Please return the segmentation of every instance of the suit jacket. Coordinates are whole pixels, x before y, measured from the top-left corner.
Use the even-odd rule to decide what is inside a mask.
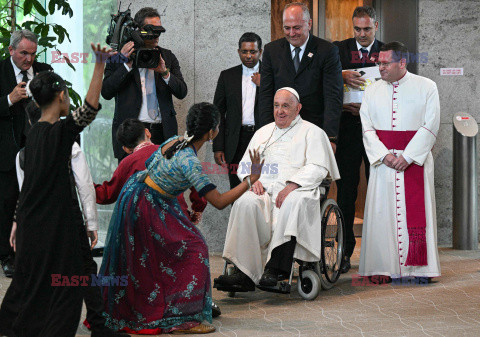
[[[112,126],[112,141],[114,154],[117,159],[123,158],[124,153],[116,138],[117,129],[124,120],[130,118],[138,118],[142,104],[142,94],[139,70],[134,68],[128,72],[124,64],[125,58],[120,55],[113,55],[107,62],[103,83],[102,92],[102,97],[108,100],[115,98],[115,108]],[[155,84],[160,113],[162,120],[163,132],[166,139],[178,134],[178,127],[176,117],[176,112],[173,104],[172,95],[182,100],[187,94],[187,87],[182,75],[178,61],[174,54],[169,50],[160,47],[161,54],[166,63],[166,67],[170,69],[170,77],[168,86],[159,74],[155,72]]]
[[[367,62],[363,65],[359,55],[357,46],[355,38],[351,38],[342,41],[338,41],[332,42],[337,46],[339,50],[340,60],[342,65],[342,69],[344,70],[375,66],[378,59],[380,48],[384,43],[379,41],[375,39],[369,54]]]
[[[214,97],[214,103],[219,110],[221,116],[219,128],[219,133],[213,141],[213,151],[223,151],[225,154],[225,161],[230,164],[237,150],[239,143],[243,112],[242,101],[242,78],[243,72],[242,63],[240,65],[230,68],[221,72],[217,85]],[[259,90],[257,86],[256,90],[254,111],[255,127],[257,131],[259,124],[258,104]],[[262,66],[260,62],[260,71]]]
[[[16,79],[10,56],[8,58],[0,62],[0,152],[0,171],[9,171],[15,167],[15,159],[16,155],[21,148],[25,146],[25,138],[26,140],[25,127],[27,120],[22,101],[16,103],[9,107],[7,95],[8,96],[17,85]],[[34,74],[43,71],[52,70],[51,66],[47,64],[34,61],[32,66]]]
[[[343,98],[343,84],[341,72],[341,64],[339,59],[337,47],[326,40],[310,35],[297,73],[295,73],[290,45],[285,38],[280,39],[267,44],[264,48],[259,103],[261,126],[265,125],[273,121],[273,100],[275,91],[283,87],[292,87],[299,93],[302,106],[300,113],[302,118],[322,128],[329,137],[337,136]]]

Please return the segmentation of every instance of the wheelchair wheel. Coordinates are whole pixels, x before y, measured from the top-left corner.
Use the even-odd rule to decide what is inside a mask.
[[[340,276],[340,269],[344,253],[344,248],[345,236],[343,216],[339,207],[333,199],[327,199],[321,206],[322,221],[321,254],[321,280],[322,288],[326,290],[331,289]]]
[[[302,298],[306,300],[314,300],[318,295],[320,291],[321,287],[320,277],[312,270],[305,270],[299,275],[298,282],[298,291]]]

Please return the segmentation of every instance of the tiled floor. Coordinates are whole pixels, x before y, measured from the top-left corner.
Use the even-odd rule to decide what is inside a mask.
[[[223,314],[212,322],[218,330],[208,336],[330,336],[480,336],[480,251],[457,251],[447,248],[440,248],[442,275],[434,284],[421,285],[352,286],[352,276],[358,272],[359,251],[352,256],[353,267],[349,274],[342,275],[335,287],[327,291],[322,291],[315,301],[306,301],[301,298],[295,289],[288,295],[269,293],[261,291],[239,294],[234,298],[227,297],[225,293],[214,290],[214,299],[221,308]],[[223,262],[219,256],[211,256],[212,278],[217,277],[223,269]],[[0,277],[0,295],[2,298],[9,283],[8,279]],[[80,326],[77,336],[90,336],[86,329]]]

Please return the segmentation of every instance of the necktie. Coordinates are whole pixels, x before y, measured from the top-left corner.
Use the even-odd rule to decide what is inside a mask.
[[[147,108],[149,117],[154,121],[158,121],[160,116],[159,111],[158,101],[156,93],[154,73],[153,69],[147,69],[145,76],[145,84],[147,104]]]
[[[301,48],[299,47],[295,47],[294,52],[295,50],[295,54],[293,60],[295,70],[297,73],[300,63],[299,54],[301,50]]]
[[[22,70],[20,73],[24,76],[22,78],[22,82],[23,82],[27,83],[29,79],[28,80],[28,75],[26,74],[28,74],[26,70]]]
[[[25,125],[24,134],[27,135],[31,127],[30,121],[29,123],[30,117],[25,111]],[[22,74],[22,82],[28,83],[27,82],[29,81],[28,77],[27,72],[26,70],[22,70],[20,73]],[[27,98],[22,100],[21,103],[23,107],[24,110],[26,110],[26,108],[31,99],[32,98],[28,97]]]
[[[26,70],[24,70],[20,72],[23,76],[22,77],[22,82],[28,83],[29,79],[27,74],[28,74]],[[27,98],[22,100],[22,104],[24,107],[24,109],[31,100],[31,98],[29,97]]]
[[[363,66],[366,62],[368,57],[368,50],[364,48],[361,48],[360,51],[362,55],[362,64]]]

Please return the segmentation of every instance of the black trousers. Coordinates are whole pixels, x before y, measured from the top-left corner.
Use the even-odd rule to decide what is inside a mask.
[[[92,329],[93,330],[100,330],[105,329],[105,318],[101,315],[104,311],[104,306],[101,294],[101,288],[98,286],[91,286],[91,275],[97,275],[97,265],[93,258],[85,227],[82,221],[78,221],[77,227],[82,257],[82,270],[84,275],[89,276],[89,286],[86,286],[84,290],[84,301],[86,306],[87,312],[86,318]]]
[[[0,260],[15,253],[10,245],[9,240],[12,227],[12,223],[19,192],[15,168],[8,171],[0,171]]]
[[[293,260],[293,256],[296,244],[296,238],[292,236],[291,240],[273,249],[272,251],[270,260],[266,263],[265,269],[272,269],[286,273],[290,273],[291,271]]]
[[[82,267],[81,274],[89,277],[89,285],[81,288],[87,310],[87,320],[93,330],[102,330],[106,329],[104,317],[102,315],[104,308],[100,287],[96,286],[91,286],[91,274],[97,274],[97,265],[93,259],[83,220],[79,219],[80,210],[77,207],[71,211],[78,220],[76,227],[80,244],[82,259]],[[9,337],[14,335],[11,329],[12,322],[18,315],[22,307],[22,294],[26,291],[19,282],[13,282],[6,293],[10,296],[5,296],[1,306],[2,310],[2,316],[0,319],[0,334],[5,335]],[[17,268],[16,272],[20,272]]]
[[[240,133],[239,144],[238,142],[237,149],[229,166],[229,171],[228,175],[231,189],[232,189],[241,183],[238,178],[237,173],[238,165],[243,157],[248,147],[250,141],[254,134],[254,131],[248,131],[242,129]]]
[[[336,181],[337,187],[337,202],[344,215],[346,235],[345,254],[348,258],[352,255],[356,244],[353,228],[355,213],[355,202],[357,198],[358,186],[360,179],[360,169],[362,161],[364,162],[367,181],[369,176],[369,163],[363,143],[360,116],[353,116],[349,113],[343,112],[341,120],[338,142],[336,153],[336,159],[340,174],[341,179]]]

